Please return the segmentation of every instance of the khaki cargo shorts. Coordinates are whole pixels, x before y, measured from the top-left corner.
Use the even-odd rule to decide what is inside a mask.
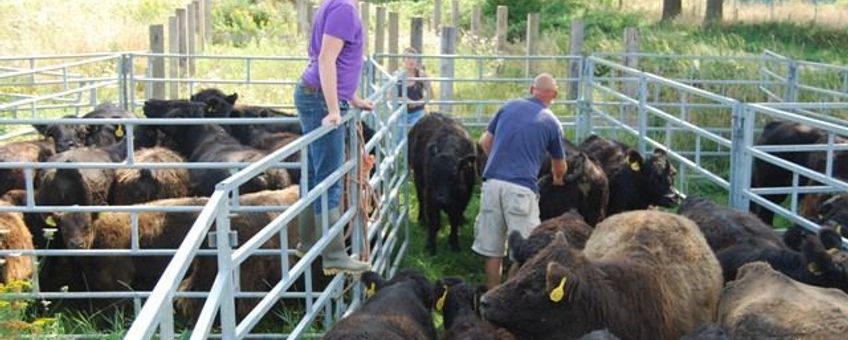
[[[518,231],[526,238],[535,227],[540,224],[540,217],[537,194],[528,188],[518,185],[503,181],[489,179],[483,183],[480,206],[480,211],[475,222],[475,237],[472,250],[481,255],[491,257],[506,257],[506,242],[508,233],[514,230]]]

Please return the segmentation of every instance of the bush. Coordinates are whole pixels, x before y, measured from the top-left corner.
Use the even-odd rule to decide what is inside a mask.
[[[507,6],[509,18],[508,37],[511,41],[522,40],[526,33],[527,15],[531,13],[541,13],[540,31],[568,28],[574,18],[583,17],[590,9],[607,7],[613,0],[490,0],[485,0],[483,7],[483,13],[488,17],[495,18],[498,6]]]

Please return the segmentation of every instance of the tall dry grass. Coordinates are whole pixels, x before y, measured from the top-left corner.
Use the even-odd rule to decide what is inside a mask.
[[[848,27],[848,1],[836,1],[830,4],[821,4],[815,5],[811,0],[790,0],[780,1],[776,0],[769,3],[765,1],[757,3],[753,1],[725,0],[723,16],[726,22],[756,23],[773,22],[813,23],[826,27],[840,29]],[[706,0],[682,0],[683,13],[678,21],[682,23],[698,24],[702,23],[706,5]],[[660,20],[662,11],[662,0],[642,0],[634,1],[622,1],[623,10],[638,10],[646,13],[655,20]]]
[[[167,18],[175,8],[185,5],[189,0],[69,0],[65,1],[45,0],[1,0],[0,5],[0,49],[0,54],[5,55],[78,53],[146,49],[148,42],[148,24],[167,24]]]

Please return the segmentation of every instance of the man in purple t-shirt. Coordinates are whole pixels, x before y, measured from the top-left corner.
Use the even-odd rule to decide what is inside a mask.
[[[488,159],[483,175],[484,182],[481,191],[480,211],[475,224],[475,239],[471,250],[486,257],[485,264],[487,286],[490,290],[501,283],[502,258],[506,253],[506,240],[508,232],[517,231],[524,237],[528,237],[530,233],[540,222],[536,179],[545,153],[552,156],[552,174],[555,185],[563,185],[563,177],[567,170],[564,153],[562,127],[548,107],[557,95],[556,81],[550,74],[542,74],[537,76],[531,88],[532,98],[514,100],[507,102],[491,121],[481,138],[480,143]]]
[[[335,130],[312,143],[304,160],[308,163],[308,190],[312,189],[344,164],[344,134],[346,129],[338,128],[343,112],[347,112],[350,106],[369,110],[373,109],[373,104],[360,98],[356,95],[363,62],[363,30],[355,0],[325,0],[316,12],[308,52],[310,61],[295,91],[294,98],[304,135],[324,125],[335,126]],[[296,251],[302,257],[321,236],[322,214],[327,213],[330,227],[341,217],[340,205],[342,190],[340,182],[334,182],[327,192],[328,211],[322,212],[321,200],[316,200],[311,207],[304,210],[298,218],[300,238]],[[322,252],[323,268],[326,276],[341,272],[356,274],[370,270],[370,264],[351,259],[346,252],[342,233],[337,234]],[[305,197],[306,192],[300,194]]]

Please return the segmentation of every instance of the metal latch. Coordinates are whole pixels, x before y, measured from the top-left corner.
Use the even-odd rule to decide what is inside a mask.
[[[217,248],[217,231],[212,231],[208,233],[207,240],[208,246],[212,248]],[[229,235],[229,239],[230,247],[233,248],[238,246],[238,242],[237,231],[230,230]]]

